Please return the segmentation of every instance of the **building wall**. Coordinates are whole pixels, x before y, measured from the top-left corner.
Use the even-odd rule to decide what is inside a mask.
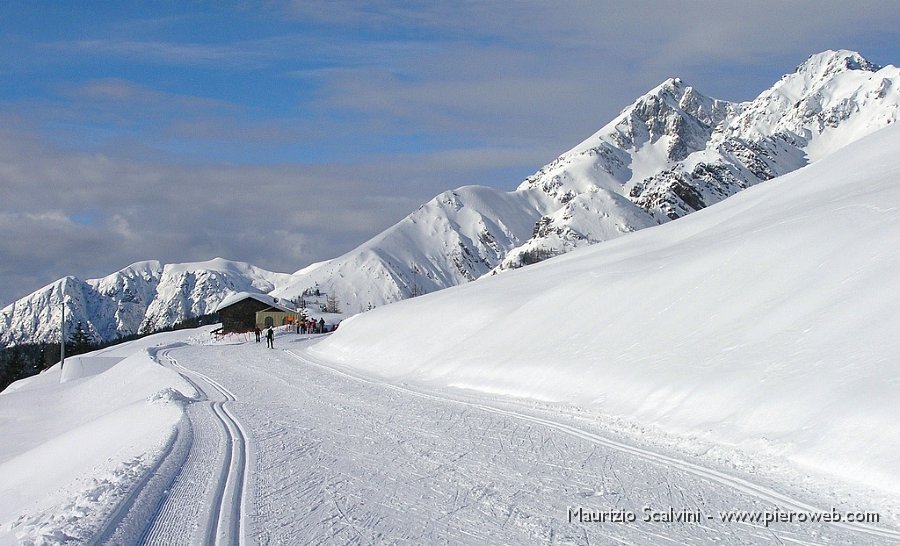
[[[262,328],[269,327],[265,320],[270,317],[272,326],[279,326],[294,322],[295,318],[294,314],[276,310],[265,310],[256,312],[256,326]]]
[[[227,307],[219,310],[219,318],[223,325],[223,329],[227,332],[241,332],[253,330],[256,324],[256,312],[269,308],[269,305],[251,298],[248,298]]]

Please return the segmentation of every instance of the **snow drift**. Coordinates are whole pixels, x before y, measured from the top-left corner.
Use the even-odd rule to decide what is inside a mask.
[[[378,309],[345,321],[337,333],[312,349],[319,355],[382,377],[432,388],[455,387],[576,404],[676,434],[696,435],[740,449],[761,449],[786,461],[900,496],[900,426],[900,336],[900,197],[899,126],[894,124],[798,171],[764,183],[680,220],[645,230],[519,270]]]
[[[159,365],[151,359],[148,349],[155,345],[182,341],[198,333],[194,330],[159,334],[67,360],[64,372],[57,365],[42,374],[18,381],[0,393],[0,430],[4,439],[0,444],[0,544],[54,544],[87,542],[140,478],[146,474],[169,442],[183,413],[183,401],[199,394],[176,373]]]

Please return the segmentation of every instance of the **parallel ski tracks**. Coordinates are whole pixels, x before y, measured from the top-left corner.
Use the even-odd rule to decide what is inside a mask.
[[[210,456],[216,454],[211,441],[202,446],[193,443],[185,463],[173,480],[168,495],[161,500],[156,513],[147,526],[139,542],[143,544],[165,544],[173,542],[199,542],[203,544],[241,545],[245,543],[244,506],[249,470],[248,451],[248,435],[228,405],[237,399],[233,392],[217,381],[204,374],[184,367],[165,349],[157,355],[193,385],[202,398],[198,403],[207,404],[208,411],[196,415],[195,428],[218,427],[223,433],[224,449],[220,448],[222,460],[218,468],[209,476]],[[210,506],[202,522],[185,522],[182,512],[186,502]],[[211,489],[206,500],[196,498],[198,484],[211,479]],[[197,510],[199,517],[206,510]]]
[[[195,387],[202,398],[189,407],[190,419],[181,436],[190,446],[184,463],[177,472],[172,472],[171,483],[158,502],[137,542],[141,544],[170,544],[175,543],[240,545],[246,542],[245,503],[250,503],[247,491],[250,472],[248,435],[230,406],[236,398],[233,392],[211,377],[180,365],[167,349],[157,353],[157,359],[178,372]],[[628,454],[653,464],[682,471],[711,482],[722,485],[784,509],[807,512],[828,512],[805,501],[741,477],[675,457],[614,440],[578,426],[516,408],[499,407],[488,402],[451,397],[422,391],[372,378],[308,354],[284,350],[286,354],[301,362],[356,381],[439,403],[452,404],[552,429],[573,437]],[[831,523],[836,527],[855,533],[859,539],[900,541],[900,531],[864,524]],[[108,528],[101,536],[112,539]],[[172,459],[174,455],[165,455],[164,460]]]
[[[529,414],[485,404],[436,395],[366,377],[319,360],[306,354],[300,355],[291,351],[284,352],[303,363],[312,365],[353,380],[380,386],[409,395],[440,402],[456,404],[491,413],[501,415],[547,427],[590,442],[633,455],[646,461],[678,469],[707,480],[724,485],[772,504],[795,511],[812,512],[824,512],[828,511],[751,481],[688,461],[610,439],[575,426]],[[839,522],[831,525],[868,536],[900,541],[900,532],[866,524],[854,524]]]

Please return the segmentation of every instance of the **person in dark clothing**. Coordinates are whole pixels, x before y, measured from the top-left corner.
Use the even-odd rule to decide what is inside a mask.
[[[254,331],[255,331],[255,337],[256,343],[260,343],[261,339],[261,331],[259,327],[257,326]]]
[[[270,326],[267,331],[266,333],[267,345],[268,348],[274,348],[274,332],[272,327]]]
[[[325,333],[325,323],[324,318],[320,318],[319,323],[319,332],[321,333]]]

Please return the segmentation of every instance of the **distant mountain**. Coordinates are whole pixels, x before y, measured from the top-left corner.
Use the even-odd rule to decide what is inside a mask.
[[[636,101],[602,129],[525,180],[516,191],[507,193],[480,187],[467,187],[441,194],[402,221],[343,256],[300,270],[278,295],[293,298],[305,287],[318,285],[338,294],[346,306],[359,310],[473,280],[488,271],[498,273],[675,219],[718,202],[745,188],[803,167],[897,120],[900,115],[900,70],[892,66],[880,68],[850,50],[817,53],[751,102],[737,103],[708,98],[678,78],[667,80]]]
[[[245,291],[268,293],[289,280],[291,275],[266,271],[248,264],[217,258],[208,262],[167,265],[154,261],[136,263],[101,279],[81,280],[71,276],[58,280],[0,310],[0,344],[9,345],[33,342],[52,342],[58,340],[61,318],[61,302],[65,301],[67,331],[72,332],[76,324],[81,323],[83,330],[96,341],[108,341],[120,336],[166,327],[188,318],[213,312],[221,300],[234,292]]]
[[[307,267],[295,273],[289,283],[275,292],[276,296],[291,298],[298,296],[305,290],[318,286],[327,292],[336,294],[347,311],[353,312],[471,281],[487,273],[497,266],[508,252],[528,239],[537,220],[552,208],[552,199],[538,192],[503,192],[485,187],[469,186],[442,193],[393,226],[343,256]]]
[[[335,296],[344,312],[353,313],[537,262],[562,253],[676,219],[723,200],[745,188],[804,167],[900,118],[900,70],[894,66],[878,67],[855,52],[843,50],[817,53],[752,101],[739,104],[707,97],[677,78],[667,80],[637,100],[595,134],[525,179],[513,193],[473,185],[442,193],[387,230],[342,256],[303,268],[292,275],[270,273],[246,264],[221,260],[198,264],[161,266],[158,262],[141,262],[103,279],[83,281],[68,276],[0,310],[0,341],[8,343],[50,339],[58,329],[59,300],[64,292],[71,300],[68,316],[83,323],[96,339],[111,339],[118,335],[167,326],[185,318],[212,311],[232,291],[259,291],[290,299],[316,288]]]
[[[900,115],[900,70],[893,66],[879,68],[855,52],[843,50],[817,53],[751,102],[731,103],[705,97],[679,79],[670,79],[638,100],[597,133],[527,179],[518,190],[539,189],[564,201],[566,205],[541,218],[532,238],[509,254],[497,270],[518,267],[524,254],[538,250],[549,255],[612,238],[629,231],[675,219],[715,203],[747,187],[800,168],[897,120]]]

